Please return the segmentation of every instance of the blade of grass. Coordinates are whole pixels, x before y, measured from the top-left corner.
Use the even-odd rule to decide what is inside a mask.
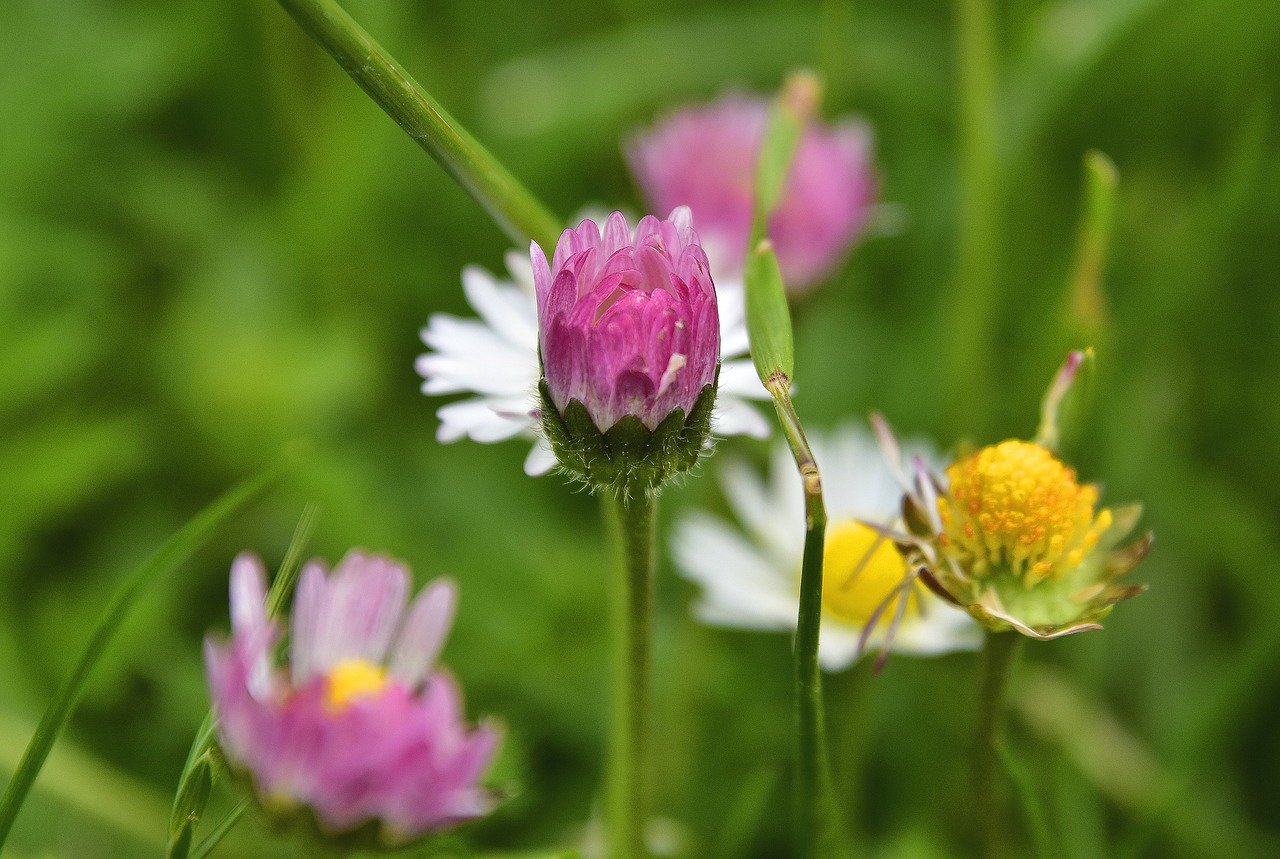
[[[187,859],[197,826],[201,820],[213,785],[218,777],[219,761],[214,749],[217,721],[211,708],[206,714],[196,734],[179,780],[171,811],[167,852],[168,859]],[[304,509],[268,596],[268,612],[270,617],[279,616],[294,589],[300,571],[302,556],[315,525],[318,507],[309,503]],[[200,846],[214,847],[207,838]],[[235,819],[219,825],[234,826]]]
[[[280,478],[291,462],[289,458],[230,490],[199,513],[144,562],[129,573],[104,610],[71,673],[62,684],[39,724],[23,757],[0,802],[0,849],[6,841],[15,819],[52,747],[67,724],[91,673],[138,599],[158,581],[179,567],[220,528],[255,501]]]

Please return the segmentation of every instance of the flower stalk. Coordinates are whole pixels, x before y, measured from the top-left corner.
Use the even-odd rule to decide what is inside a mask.
[[[628,496],[622,492],[608,494],[623,577],[615,582],[613,613],[613,706],[610,718],[609,753],[606,800],[609,855],[618,859],[640,859],[645,856],[644,825],[648,810],[648,760],[650,696],[651,636],[655,584],[656,494],[644,492]]]
[[[334,0],[280,0],[281,5],[309,36],[325,49],[366,93],[464,188],[518,246],[531,240],[552,248],[561,229],[561,223],[501,164],[453,118]]]
[[[766,236],[766,219],[779,200],[784,181],[805,124],[816,113],[821,88],[812,76],[801,74],[790,79],[771,109],[757,166],[752,240],[745,267],[748,327],[757,374],[772,397],[784,435],[793,454],[804,489],[806,535],[803,556],[795,648],[795,683],[797,736],[796,833],[799,857],[830,856],[836,833],[834,792],[826,746],[825,721],[818,651],[821,624],[826,515],[818,466],[790,397],[794,363],[793,334],[783,277],[772,242]]]
[[[995,857],[1001,830],[1002,811],[998,796],[996,774],[999,764],[1004,719],[1012,670],[1026,636],[1005,632],[994,632],[988,629],[981,656],[978,717],[973,774],[974,779],[975,821],[980,854]]]
[[[797,733],[797,791],[800,855],[807,857],[827,855],[825,845],[834,835],[834,788],[827,750],[824,703],[818,654],[822,608],[823,566],[827,517],[822,492],[820,472],[791,401],[786,384],[769,385],[784,433],[792,450],[804,486],[806,531],[802,564],[795,647],[795,686]]]

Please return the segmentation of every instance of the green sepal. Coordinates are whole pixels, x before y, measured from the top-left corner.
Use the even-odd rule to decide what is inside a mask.
[[[1064,435],[1076,435],[1075,431],[1086,419],[1093,394],[1093,382],[1096,375],[1096,356],[1092,346],[1081,350],[1072,351],[1054,377],[1042,398],[1040,423],[1037,432],[1035,443],[1055,453],[1059,450]]]
[[[564,472],[587,483],[594,489],[607,488],[628,495],[655,492],[670,479],[690,469],[696,464],[708,438],[717,385],[715,380],[703,388],[688,415],[678,407],[651,431],[634,415],[626,415],[602,434],[580,401],[573,399],[562,412],[557,411],[544,378],[539,384],[543,428]]]

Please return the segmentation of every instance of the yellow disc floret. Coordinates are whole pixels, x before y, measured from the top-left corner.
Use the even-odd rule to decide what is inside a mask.
[[[343,711],[357,699],[377,696],[387,684],[386,668],[362,659],[345,659],[334,665],[327,677],[327,693],[326,702],[330,710],[335,713]]]
[[[824,548],[823,605],[829,613],[856,624],[865,624],[902,581],[906,572],[905,562],[892,543],[879,537],[871,528],[852,520],[833,522],[827,529]],[[895,614],[896,603],[888,606],[882,613],[880,622],[888,623]],[[906,612],[917,612],[916,597],[912,593]]]
[[[943,548],[957,555],[975,575],[984,575],[1003,564],[1030,585],[1047,578],[1058,577],[1078,566],[1111,523],[1111,513],[1106,508],[1094,514],[1098,496],[1097,486],[1077,483],[1075,472],[1040,445],[1017,440],[1008,440],[986,448],[948,467],[949,493],[938,500],[938,507],[944,531],[940,538]]]

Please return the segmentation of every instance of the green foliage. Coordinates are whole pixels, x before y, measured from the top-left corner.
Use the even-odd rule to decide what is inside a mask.
[[[604,548],[593,500],[521,475],[522,445],[437,444],[435,402],[418,394],[416,331],[433,311],[467,314],[457,275],[466,263],[499,267],[505,236],[273,3],[9,2],[0,32],[0,552],[0,709],[34,725],[112,589],[110,571],[134,567],[208,499],[301,435],[317,440],[313,463],[235,533],[218,535],[171,581],[140,602],[87,688],[67,740],[168,800],[207,702],[199,653],[204,633],[226,628],[226,569],[242,548],[278,562],[307,500],[324,510],[312,551],[333,561],[354,544],[403,556],[421,579],[448,572],[461,582],[460,617],[443,658],[466,686],[468,713],[501,715],[508,729],[495,780],[520,788],[495,816],[458,836],[479,853],[579,843],[599,779],[605,719]],[[879,173],[897,232],[865,241],[836,276],[793,308],[799,408],[815,428],[879,408],[903,433],[982,443],[1033,433],[1042,385],[1072,346],[1066,317],[1082,219],[1081,155],[1104,151],[1121,173],[1100,283],[1106,311],[1089,422],[1072,444],[1082,480],[1105,480],[1104,501],[1142,499],[1160,541],[1141,571],[1152,590],[1113,613],[1105,629],[1036,649],[1027,662],[1056,673],[1111,726],[1098,734],[1154,763],[1126,778],[1077,749],[1078,726],[1033,722],[1014,699],[1009,741],[1066,856],[1268,856],[1278,852],[1280,597],[1269,562],[1280,554],[1280,292],[1271,287],[1280,264],[1280,7],[1267,0],[1057,0],[999,3],[996,18],[996,278],[980,371],[951,360],[959,207],[953,13],[944,3],[856,2],[844,44],[823,44],[825,2],[486,3],[347,2],[348,10],[503,163],[557,213],[591,202],[638,207],[619,155],[619,138],[674,104],[741,86],[771,93],[792,67],[816,65],[828,84],[827,117],[854,110],[874,126]],[[747,789],[762,768],[784,773],[791,740],[789,641],[783,636],[701,628],[688,618],[692,591],[659,562],[655,806],[685,856],[786,856],[788,784]],[[874,682],[863,668],[829,678],[833,762],[845,820],[865,856],[963,856],[969,806],[964,749],[974,720],[972,657],[893,661]],[[154,856],[157,851],[39,781],[5,851],[16,856]],[[248,814],[212,856],[288,855]],[[664,494],[664,519],[690,504],[719,504],[715,480],[691,479]],[[220,784],[211,795],[206,828],[235,807]],[[749,442],[723,441],[720,448],[755,455]]]

